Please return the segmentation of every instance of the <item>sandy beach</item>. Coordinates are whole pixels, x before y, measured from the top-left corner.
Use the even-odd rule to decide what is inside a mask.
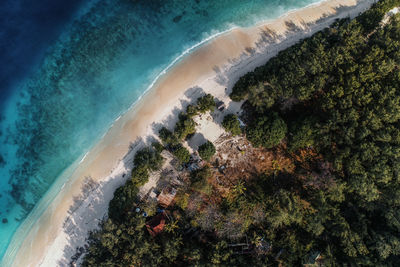
[[[125,182],[130,174],[134,153],[152,139],[162,124],[170,128],[177,122],[177,113],[204,93],[210,93],[227,104],[229,111],[239,110],[240,105],[230,102],[228,95],[232,87],[239,77],[259,66],[263,65],[280,51],[328,26],[338,18],[353,17],[367,9],[375,1],[371,0],[328,0],[299,10],[293,11],[275,20],[264,22],[250,28],[236,28],[215,38],[196,49],[173,66],[165,75],[161,76],[150,90],[126,113],[115,122],[100,142],[88,153],[69,177],[58,194],[29,231],[20,247],[16,246],[14,239],[6,255],[16,255],[12,264],[6,256],[4,266],[67,266],[78,247],[84,246],[89,231],[95,229],[107,211],[109,201],[112,199],[114,190]],[[15,238],[26,235],[22,226]]]

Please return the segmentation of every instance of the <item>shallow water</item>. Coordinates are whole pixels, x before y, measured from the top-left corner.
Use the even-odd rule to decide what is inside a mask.
[[[115,120],[123,113],[141,96],[160,73],[185,51],[203,40],[236,26],[249,26],[261,21],[278,17],[289,10],[303,7],[319,0],[229,0],[208,1],[202,0],[167,1],[163,0],[94,0],[84,3],[80,0],[69,1],[51,0],[23,0],[15,1],[7,0],[0,5],[0,58],[3,66],[0,70],[0,217],[0,241],[0,258],[2,257],[15,231],[25,218],[63,171],[81,158],[101,137]]]

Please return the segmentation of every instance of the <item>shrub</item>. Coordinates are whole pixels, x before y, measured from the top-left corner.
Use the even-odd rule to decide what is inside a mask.
[[[207,141],[207,142],[201,145],[198,150],[199,154],[200,155],[202,159],[207,161],[215,154],[216,150],[214,144],[209,141]]]
[[[247,138],[251,141],[253,145],[257,147],[262,146],[266,148],[270,148],[280,143],[285,136],[287,132],[287,128],[286,124],[280,116],[277,113],[273,112],[268,116],[260,117],[253,121],[252,124],[247,127]]]
[[[236,115],[232,114],[229,114],[225,116],[223,120],[222,125],[225,129],[225,130],[229,132],[233,135],[237,135],[241,134],[241,130],[238,118]]]

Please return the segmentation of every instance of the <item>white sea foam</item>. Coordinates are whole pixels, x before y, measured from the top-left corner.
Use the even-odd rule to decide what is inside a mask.
[[[89,154],[90,150],[89,151],[85,153],[85,154],[80,161],[79,164],[83,162],[87,156]]]

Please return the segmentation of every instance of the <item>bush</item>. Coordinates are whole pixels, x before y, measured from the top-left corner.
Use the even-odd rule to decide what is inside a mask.
[[[237,135],[241,134],[241,130],[238,118],[236,115],[232,114],[229,114],[225,116],[223,120],[222,125],[225,129],[225,130],[229,132],[233,135]]]
[[[201,145],[198,150],[199,154],[200,155],[202,159],[207,161],[215,154],[216,150],[214,144],[209,141],[207,141],[207,142]]]
[[[278,145],[285,136],[287,132],[287,128],[286,124],[280,116],[277,113],[273,112],[268,116],[260,117],[253,121],[251,125],[247,129],[247,138],[251,141],[253,145],[257,147],[262,146],[266,148],[271,148],[276,145]]]
[[[214,98],[211,94],[208,94],[204,96],[197,99],[197,108],[200,113],[207,113],[205,112],[210,111],[212,112],[215,108],[216,106]]]
[[[184,147],[182,145],[178,145],[177,148],[174,149],[173,154],[181,163],[185,163],[189,162],[190,158],[190,154],[188,150]]]

